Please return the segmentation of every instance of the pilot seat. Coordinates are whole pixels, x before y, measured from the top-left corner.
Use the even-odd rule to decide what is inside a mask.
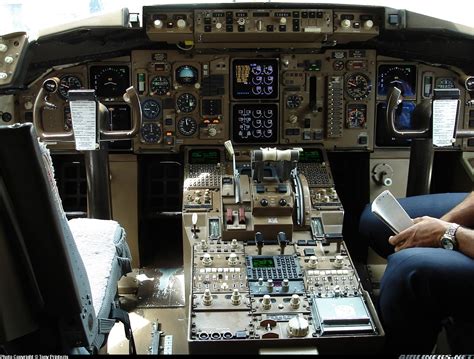
[[[128,314],[118,307],[118,280],[131,271],[131,254],[127,243],[125,230],[116,221],[82,218],[68,220],[62,206],[55,180],[51,157],[45,144],[39,141],[32,123],[0,126],[0,354],[40,353],[95,354],[105,347],[108,334],[118,319],[123,322],[132,354],[135,350]]]

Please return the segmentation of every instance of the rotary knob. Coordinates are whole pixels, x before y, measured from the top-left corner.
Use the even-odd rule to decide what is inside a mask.
[[[238,246],[238,244],[237,239],[233,238],[235,239],[232,239],[231,243],[231,247],[232,249],[236,249]]]
[[[6,56],[4,60],[5,63],[8,64],[12,64],[14,62],[14,58],[11,56]]]
[[[271,302],[271,296],[267,294],[265,296],[264,294],[262,301],[262,305],[263,309],[267,310],[271,308],[272,303]]]
[[[235,266],[237,263],[238,258],[236,254],[235,253],[231,253],[228,259],[228,262],[229,266]]]
[[[7,52],[8,50],[8,46],[5,44],[1,43],[0,46],[0,52]]]
[[[300,306],[300,302],[301,302],[300,298],[298,294],[293,294],[290,300],[290,306],[294,309],[298,309]]]
[[[283,198],[282,197],[279,201],[279,205],[283,207],[287,205],[287,200]]]
[[[153,25],[156,29],[161,29],[163,26],[163,21],[159,19],[155,19],[157,20],[154,20]]]
[[[284,17],[283,17],[281,18],[280,19],[280,25],[286,25],[287,21],[288,20]]]
[[[213,298],[211,293],[209,289],[205,289],[204,293],[202,297],[202,303],[207,306],[210,306],[212,303]]]
[[[261,199],[260,202],[261,206],[265,207],[268,206],[269,203],[267,199]]]
[[[333,266],[337,269],[339,269],[343,267],[343,261],[344,257],[340,255],[337,255],[333,264]]]
[[[313,269],[317,267],[318,261],[316,256],[311,256],[309,259],[308,263],[308,267]]]
[[[222,28],[222,23],[218,22],[215,24],[216,29],[218,29],[218,30]]]
[[[184,29],[186,26],[186,21],[183,19],[179,19],[176,23],[177,27],[180,29]]]
[[[345,19],[341,21],[341,27],[346,28],[350,28],[351,26],[351,21],[349,19]]]
[[[213,261],[212,258],[209,253],[205,253],[203,256],[202,260],[202,264],[205,266],[211,266]]]
[[[240,305],[241,301],[241,296],[238,290],[239,289],[234,289],[232,293],[231,298],[232,305]]]
[[[369,30],[373,28],[374,24],[372,20],[369,19],[364,22],[363,26],[365,30]]]
[[[308,334],[309,330],[309,326],[308,321],[301,316],[300,315],[291,319],[288,323],[287,331],[289,336],[292,337],[304,337]]]
[[[272,279],[268,279],[266,285],[268,293],[269,292],[273,292],[273,288],[274,286],[273,281]]]
[[[208,134],[211,138],[212,137],[216,136],[217,132],[217,129],[214,127],[209,127],[208,130]]]

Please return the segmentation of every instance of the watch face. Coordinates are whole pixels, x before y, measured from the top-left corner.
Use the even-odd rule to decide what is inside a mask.
[[[454,243],[450,238],[444,237],[443,237],[441,242],[442,246],[444,249],[453,250],[454,248]]]

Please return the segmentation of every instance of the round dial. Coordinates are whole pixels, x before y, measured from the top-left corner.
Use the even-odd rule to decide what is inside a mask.
[[[156,76],[151,80],[150,87],[152,94],[159,95],[165,95],[170,89],[170,82],[168,78],[163,76]]]
[[[349,96],[350,97],[355,100],[361,100],[367,98],[371,91],[371,84],[370,80],[366,74],[360,73],[354,73],[349,75],[346,80],[346,91]]]
[[[367,108],[365,104],[347,104],[347,110],[346,123],[348,128],[365,128],[367,119],[366,118]]]
[[[142,124],[141,131],[141,136],[144,142],[147,143],[157,143],[160,141],[162,133],[161,127],[156,123],[152,122],[148,122],[150,123],[146,123]]]
[[[176,80],[179,84],[186,85],[191,85],[195,84],[198,80],[198,71],[195,67],[188,65],[184,65],[177,68],[175,74]]]
[[[194,111],[197,105],[197,101],[195,96],[189,93],[183,93],[177,98],[176,103],[178,110],[184,113],[188,113]]]
[[[344,61],[342,60],[338,60],[334,61],[333,65],[333,69],[337,71],[339,71],[344,70],[345,66]]]
[[[287,108],[292,109],[298,108],[301,104],[302,99],[301,96],[297,95],[291,95],[287,97],[286,104]]]
[[[161,110],[161,106],[158,101],[151,99],[146,99],[142,104],[142,110],[143,116],[147,119],[152,120],[157,118],[160,114]]]
[[[191,117],[184,117],[179,119],[177,125],[179,133],[183,135],[184,136],[191,136],[195,134],[197,130],[197,123],[195,119]]]
[[[62,98],[67,99],[68,97],[68,91],[71,90],[79,89],[82,87],[82,83],[80,79],[78,77],[71,75],[64,75],[60,80],[59,84],[58,91]]]

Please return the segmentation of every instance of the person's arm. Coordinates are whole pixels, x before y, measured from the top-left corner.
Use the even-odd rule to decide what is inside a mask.
[[[440,219],[426,216],[414,219],[414,225],[396,235],[389,238],[389,242],[395,246],[395,252],[399,251],[406,248],[415,247],[441,247],[441,238],[451,223]],[[456,239],[458,243],[458,250],[468,256],[474,259],[474,231],[464,227],[459,227],[456,233]]]
[[[447,222],[455,223],[459,224],[463,226],[474,227],[474,190],[460,203],[455,207],[447,213],[440,218]]]

